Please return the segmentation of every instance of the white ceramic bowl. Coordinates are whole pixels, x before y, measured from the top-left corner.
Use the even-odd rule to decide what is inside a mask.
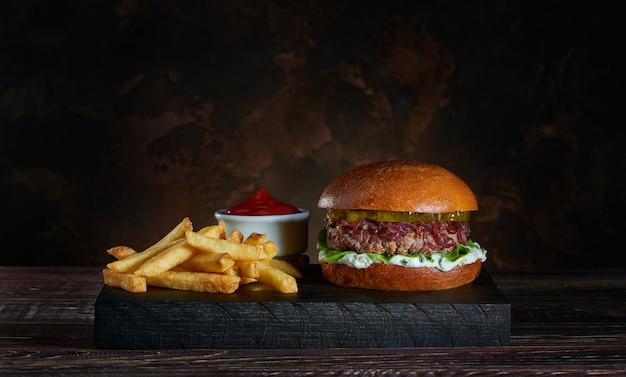
[[[300,212],[295,214],[273,215],[254,216],[232,215],[226,213],[226,209],[219,210],[215,212],[215,216],[218,221],[222,220],[225,222],[227,233],[230,233],[233,229],[237,229],[243,233],[244,237],[248,236],[252,233],[263,233],[267,234],[266,240],[272,240],[278,247],[277,257],[285,257],[298,255],[307,251],[308,243],[308,220],[310,216],[309,210],[299,208]]]

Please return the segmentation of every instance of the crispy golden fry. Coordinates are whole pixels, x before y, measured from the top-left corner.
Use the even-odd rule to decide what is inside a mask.
[[[253,283],[259,281],[255,278],[248,277],[242,276],[244,277],[241,277],[240,285],[243,285]]]
[[[212,253],[226,253],[230,255],[232,259],[243,261],[253,261],[266,258],[267,255],[264,249],[253,245],[240,244],[220,239],[215,239],[207,237],[192,231],[187,231],[185,235],[188,243],[193,246],[202,251]]]
[[[226,224],[223,219],[218,222],[219,236],[219,238],[222,239],[226,239],[226,235],[227,231],[226,228]]]
[[[224,271],[219,273],[220,274],[228,276],[240,276],[240,272],[239,268],[235,265],[232,266]]]
[[[164,244],[168,244],[176,240],[184,238],[185,232],[193,229],[193,225],[191,221],[187,216],[182,221],[167,234],[161,239],[151,247],[157,247]],[[146,249],[148,250],[151,248]]]
[[[181,290],[188,290],[200,292],[221,293],[231,294],[239,287],[240,277],[236,276],[230,276],[212,273],[192,272],[175,272],[169,271],[154,277],[150,277],[146,278],[148,285]]]
[[[271,267],[268,262],[262,262],[258,264],[259,276],[257,280],[262,283],[271,287],[282,293],[298,293],[298,288],[296,279],[292,276],[276,268]]]
[[[149,277],[154,277],[175,267],[181,263],[191,258],[195,254],[196,250],[185,242],[176,245],[163,251],[140,265],[138,269],[134,273],[135,275]]]
[[[258,233],[252,233],[242,242],[250,245],[256,245],[264,248],[267,255],[264,259],[267,260],[274,258],[278,251],[278,248],[274,242],[270,240],[269,241],[265,241],[267,235],[263,233],[264,234]]]
[[[255,245],[259,245],[265,242],[266,234],[255,233],[251,233],[244,241],[245,244]]]
[[[129,256],[137,253],[135,250],[127,246],[117,246],[107,250],[107,253],[112,256],[119,260],[119,259],[123,259]]]
[[[256,279],[259,277],[258,264],[260,262],[237,261],[236,264],[239,270],[239,276],[243,277]]]
[[[189,259],[183,262],[180,266],[192,271],[206,272],[221,273],[234,266],[235,262],[228,254],[212,253],[198,252]]]
[[[302,274],[298,269],[288,262],[284,260],[278,259],[272,259],[268,261],[268,262],[271,267],[278,269],[296,278],[302,278]]]
[[[168,271],[177,272],[194,272],[185,268],[180,265],[175,267]]]
[[[277,246],[274,242],[270,240],[271,241],[266,241],[261,244],[260,246],[264,248],[267,255],[266,254],[265,260],[272,260],[276,255],[278,251],[278,247]]]
[[[218,226],[219,225],[211,225],[203,228],[197,231],[197,233],[198,233],[211,238],[220,238],[220,230]]]
[[[155,247],[154,245],[144,251],[129,256],[123,259],[112,262],[106,265],[107,267],[121,273],[132,273],[138,269],[143,263],[162,252],[162,251],[180,244],[184,244],[185,238],[169,242]]]
[[[244,236],[238,229],[234,229],[229,235],[226,239],[227,240],[231,242],[237,243],[241,244],[242,242],[243,244]]]
[[[129,292],[136,293],[142,293],[147,291],[147,286],[146,279],[142,277],[137,276],[133,274],[125,273],[119,273],[113,270],[107,268],[102,271],[104,283],[108,286],[119,288],[121,288]]]

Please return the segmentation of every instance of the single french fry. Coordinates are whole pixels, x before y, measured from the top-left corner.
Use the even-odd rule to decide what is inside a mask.
[[[220,238],[220,230],[218,225],[211,225],[203,228],[197,231],[197,233],[198,233],[211,238]]]
[[[169,271],[176,272],[193,272],[195,271],[191,271],[183,267],[180,266],[182,265],[178,265],[169,270]]]
[[[278,269],[296,278],[302,278],[302,274],[298,269],[288,262],[284,260],[278,259],[272,259],[268,261],[268,262],[271,267]]]
[[[109,248],[107,251],[108,254],[114,257],[119,260],[119,259],[123,259],[129,256],[137,253],[135,250],[127,246],[114,246],[116,247]]]
[[[178,272],[168,271],[154,277],[150,277],[146,278],[148,285],[181,290],[187,290],[200,292],[221,293],[231,294],[239,287],[240,277],[236,276],[230,276],[212,273],[194,272]]]
[[[220,220],[219,222],[218,220],[219,238],[222,239],[226,239],[226,232],[227,232],[226,228],[226,224],[224,220]]]
[[[232,259],[243,261],[252,261],[264,259],[267,255],[264,249],[253,245],[240,244],[221,239],[215,239],[207,237],[192,231],[187,231],[185,235],[188,243],[192,246],[204,252],[221,253],[226,253],[230,255]]]
[[[239,244],[243,243],[244,239],[244,236],[242,232],[237,229],[233,229],[226,239],[227,240],[231,242],[239,243]]]
[[[121,273],[132,273],[140,267],[145,262],[165,250],[185,242],[185,239],[180,239],[156,246],[152,246],[144,251],[134,254],[122,259],[107,264],[107,267]]]
[[[147,286],[146,279],[142,277],[137,276],[133,274],[125,273],[119,273],[111,269],[106,268],[102,270],[104,283],[105,285],[118,288],[121,288],[129,292],[136,293],[142,293],[147,291]]]
[[[235,262],[230,256],[229,254],[215,253],[197,252],[190,258],[179,265],[191,271],[221,273],[234,266]]]
[[[179,239],[184,238],[185,232],[193,229],[193,225],[191,221],[188,217],[186,217],[169,232],[156,243],[151,247],[156,247],[164,244],[168,244],[174,241]]]
[[[262,262],[258,264],[259,277],[256,279],[262,283],[273,288],[282,293],[298,293],[298,288],[296,279],[292,276],[276,268],[271,267],[267,262]]]
[[[266,241],[265,240],[265,239],[267,235],[264,233],[256,233],[252,232],[249,236],[245,238],[244,243],[246,244],[255,245],[259,245]]]
[[[242,276],[244,277],[241,277],[240,285],[244,285],[256,282],[259,281],[255,278],[248,277]]]
[[[229,276],[239,276],[240,278],[240,272],[239,268],[235,265],[233,265],[233,266],[219,273],[219,274]]]
[[[278,252],[278,248],[276,244],[272,241],[270,240],[271,241],[266,241],[259,245],[259,246],[264,248],[266,255],[265,260],[271,260],[276,256]]]
[[[176,245],[163,251],[140,265],[138,269],[134,273],[135,275],[147,277],[154,277],[175,267],[181,263],[191,258],[196,253],[195,249],[183,241],[182,243]]]
[[[236,261],[236,265],[239,269],[239,274],[243,279],[243,277],[256,279],[259,277],[258,264],[259,262],[253,261],[255,262],[243,261]]]

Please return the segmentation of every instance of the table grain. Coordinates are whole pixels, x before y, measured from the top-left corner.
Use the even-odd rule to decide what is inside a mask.
[[[0,267],[0,376],[138,376],[157,375],[180,376],[214,375],[277,376],[376,376],[427,375],[440,376],[497,375],[511,376],[576,375],[626,375],[626,269],[611,270],[506,272],[490,273],[498,287],[512,304],[511,347],[373,349],[261,350],[102,350],[94,348],[94,302],[102,286],[101,267]]]

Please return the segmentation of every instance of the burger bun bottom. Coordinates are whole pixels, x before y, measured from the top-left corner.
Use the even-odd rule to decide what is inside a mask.
[[[324,279],[338,286],[389,291],[426,291],[450,289],[470,283],[477,277],[481,270],[482,262],[479,260],[474,263],[458,266],[446,272],[430,267],[413,268],[381,263],[375,263],[364,269],[357,269],[341,264],[331,264],[325,263],[321,264],[322,275]]]

